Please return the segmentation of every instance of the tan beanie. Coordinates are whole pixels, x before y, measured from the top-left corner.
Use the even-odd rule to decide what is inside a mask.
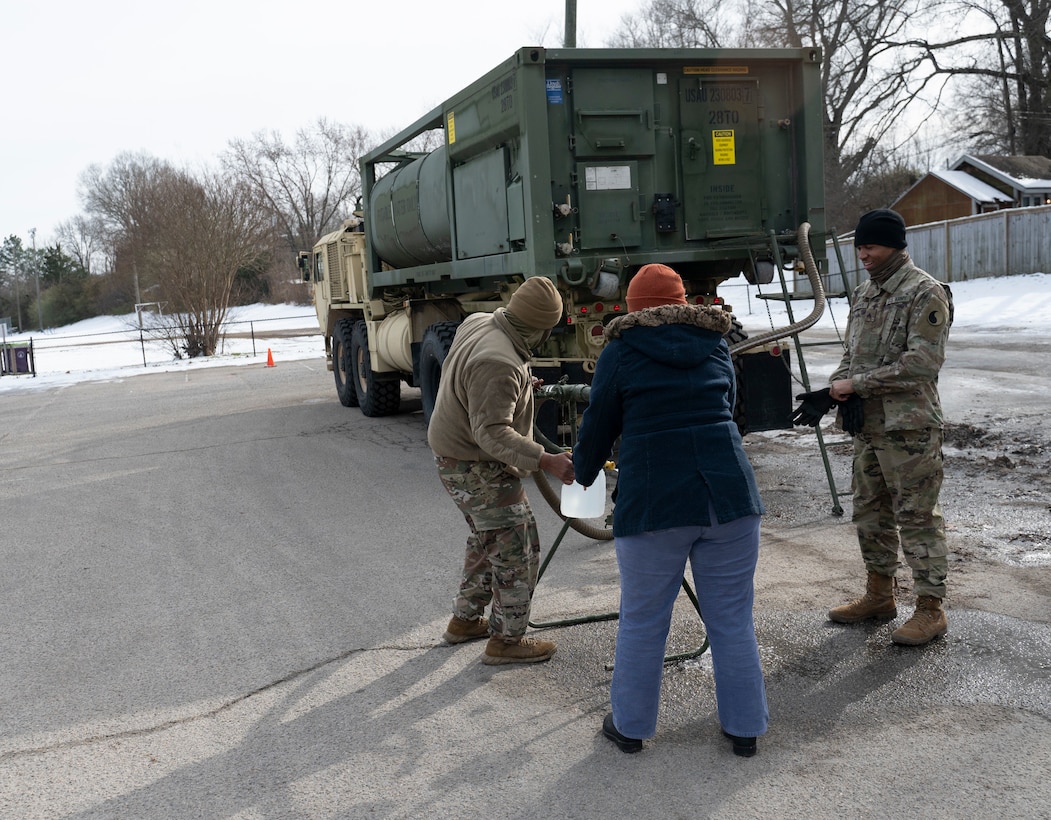
[[[528,327],[538,330],[549,330],[559,323],[563,314],[563,301],[555,285],[548,278],[541,276],[528,277],[512,296],[506,310]]]
[[[682,278],[670,267],[660,264],[647,264],[640,269],[629,282],[626,298],[629,312],[634,312],[645,308],[671,304],[687,304]]]

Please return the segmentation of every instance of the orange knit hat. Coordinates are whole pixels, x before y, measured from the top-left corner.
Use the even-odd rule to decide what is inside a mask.
[[[681,277],[671,268],[662,264],[647,264],[640,269],[629,282],[627,293],[627,306],[630,313],[646,308],[669,304],[687,304],[684,286]]]

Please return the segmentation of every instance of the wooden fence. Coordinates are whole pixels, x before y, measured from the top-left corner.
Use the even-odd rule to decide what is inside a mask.
[[[915,264],[939,280],[952,283],[982,278],[1032,273],[1051,273],[1051,206],[1008,209],[959,219],[925,224],[907,228],[908,250]],[[827,244],[828,272],[822,276],[826,294],[843,294],[846,288],[852,290],[866,275],[856,257],[852,233],[840,235],[837,242]],[[793,292],[800,295],[811,293],[810,283],[803,274],[795,274]],[[841,276],[841,260],[845,276]]]

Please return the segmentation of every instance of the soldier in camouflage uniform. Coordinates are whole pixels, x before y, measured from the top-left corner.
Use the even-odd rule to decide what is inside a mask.
[[[528,625],[531,599],[538,577],[540,546],[536,523],[522,484],[522,478],[542,468],[567,485],[573,481],[573,464],[569,453],[549,454],[532,437],[535,380],[529,370],[530,353],[562,318],[563,302],[555,285],[544,277],[530,277],[515,291],[505,309],[471,315],[461,324],[445,361],[434,410],[428,425],[428,441],[434,453],[441,481],[464,516],[470,530],[460,586],[444,638],[452,644],[489,636],[483,659],[487,665],[547,661],[557,649],[553,642],[524,636]],[[490,620],[482,614],[491,602]]]
[[[893,210],[875,210],[861,216],[853,240],[869,277],[854,293],[847,331],[847,348],[840,364],[830,378],[830,399],[839,403],[855,394],[862,399],[863,422],[854,439],[853,482],[853,518],[869,580],[865,596],[829,611],[829,618],[836,623],[854,623],[869,619],[888,620],[897,616],[893,585],[899,564],[899,545],[912,571],[917,602],[915,614],[891,635],[894,643],[919,646],[947,633],[947,619],[941,605],[946,593],[947,547],[939,496],[943,478],[942,445],[943,418],[937,384],[952,316],[950,290],[913,264],[906,249],[905,221]]]

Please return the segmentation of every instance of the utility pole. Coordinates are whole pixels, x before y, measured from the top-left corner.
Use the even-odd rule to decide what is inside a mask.
[[[577,0],[566,0],[565,7],[565,15],[564,38],[563,46],[566,48],[576,48],[576,42]]]
[[[40,298],[39,267],[36,251],[36,243],[35,241],[36,229],[32,227],[29,231],[31,237],[33,253],[31,258],[34,270],[36,281],[36,302],[38,313],[38,324],[40,332],[43,332],[42,313]]]
[[[20,334],[23,330],[20,296],[20,289],[21,279],[24,278],[24,261],[20,255],[15,267],[15,274],[14,279],[16,300],[17,322],[17,329]]]

